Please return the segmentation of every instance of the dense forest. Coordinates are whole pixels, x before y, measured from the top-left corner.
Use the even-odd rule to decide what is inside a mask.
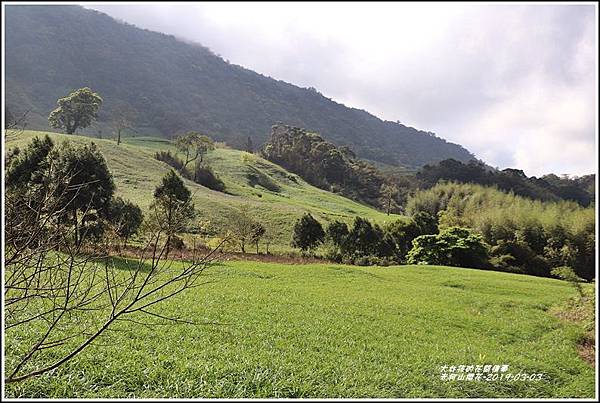
[[[264,76],[226,61],[201,45],[184,42],[172,36],[141,29],[115,20],[104,14],[77,6],[7,6],[5,46],[11,57],[6,59],[6,107],[16,117],[29,109],[28,128],[48,130],[47,116],[56,106],[56,100],[81,87],[91,87],[106,99],[95,126],[87,130],[88,135],[109,136],[124,118],[141,132],[155,134],[170,138],[183,132],[194,130],[242,149],[249,136],[257,146],[267,140],[271,125],[282,122],[326,135],[327,140],[339,146],[347,145],[362,158],[393,165],[416,167],[450,158],[466,162],[474,156],[461,146],[447,142],[431,133],[411,128],[395,122],[383,121],[365,111],[347,107],[328,98],[313,89],[302,88]]]
[[[585,207],[590,205],[594,200],[594,190],[595,175],[591,174],[576,178],[560,177],[553,174],[546,175],[539,178],[526,176],[523,171],[516,169],[495,170],[480,162],[474,160],[464,163],[449,158],[434,165],[426,165],[420,169],[416,176],[421,187],[431,187],[442,181],[453,181],[463,183],[473,183],[488,186],[494,186],[501,190],[532,199],[546,201],[572,200]]]
[[[437,185],[427,190],[421,190],[408,199],[407,212],[412,215],[424,212],[437,218],[439,228],[447,228],[456,226],[469,228],[481,235],[489,248],[489,266],[502,270],[550,277],[552,267],[569,266],[581,277],[591,281],[595,276],[595,208],[584,208],[572,201],[548,202],[538,201],[505,193],[491,187],[469,184],[446,183]]]
[[[279,124],[272,127],[271,139],[265,144],[260,151],[263,157],[299,175],[308,182],[318,187],[341,194],[349,198],[375,206],[382,206],[385,202],[385,189],[386,177],[376,168],[370,164],[357,158],[353,151],[347,147],[337,147],[316,133],[310,133],[303,129]]]

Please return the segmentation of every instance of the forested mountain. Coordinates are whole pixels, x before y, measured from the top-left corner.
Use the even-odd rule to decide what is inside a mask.
[[[321,135],[338,146],[349,145],[358,157],[393,165],[416,167],[450,158],[466,162],[474,156],[461,146],[450,143],[429,133],[389,121],[383,121],[365,111],[347,107],[323,96],[315,90],[302,88],[264,76],[239,66],[230,64],[203,46],[182,41],[172,36],[141,29],[115,20],[104,14],[77,6],[31,6],[15,5],[6,7],[6,98],[6,106],[15,116],[30,109],[28,128],[47,129],[47,114],[55,108],[57,99],[80,87],[90,87],[104,98],[98,124],[91,132],[105,136],[111,129],[111,122],[125,112],[138,129],[168,137],[185,130],[196,130],[240,148],[250,136],[257,146],[267,140],[272,125],[278,122],[301,127]]]

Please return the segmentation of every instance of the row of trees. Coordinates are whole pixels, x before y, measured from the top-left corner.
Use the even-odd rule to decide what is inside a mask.
[[[550,277],[569,269],[578,277],[589,281],[595,277],[595,225],[593,208],[582,208],[573,202],[545,203],[503,193],[497,190],[476,185],[452,184],[439,184],[431,189],[419,192],[410,198],[408,205],[409,219],[396,221],[379,226],[357,216],[351,226],[339,221],[330,222],[325,229],[311,214],[306,214],[294,225],[292,245],[305,253],[321,247],[324,257],[339,262],[354,264],[434,264],[496,270]]]
[[[324,251],[324,257],[339,262],[351,264],[399,264],[406,263],[407,254],[413,246],[413,241],[422,235],[433,234],[437,233],[437,226],[434,218],[425,213],[420,213],[411,218],[394,221],[381,226],[361,217],[355,217],[351,226],[337,220],[330,223],[324,228],[311,214],[304,214],[296,223],[293,229],[292,246],[299,249],[304,253],[312,252],[321,245]]]

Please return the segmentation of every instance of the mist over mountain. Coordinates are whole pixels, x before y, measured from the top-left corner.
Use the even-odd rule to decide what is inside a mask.
[[[142,29],[116,20],[102,13],[77,6],[19,6],[6,6],[6,94],[6,106],[15,115],[30,109],[27,128],[48,130],[47,115],[55,107],[57,99],[80,87],[88,86],[101,95],[104,100],[97,126],[88,130],[89,134],[108,136],[111,131],[111,121],[123,110],[129,111],[139,132],[169,137],[187,130],[197,130],[239,148],[251,137],[254,144],[259,145],[267,140],[272,125],[280,122],[320,133],[323,137],[339,146],[348,145],[359,157],[387,164],[417,167],[449,158],[465,162],[475,157],[462,146],[448,142],[428,132],[377,118],[365,111],[345,106],[321,95],[316,89],[298,87],[229,63],[205,47],[167,35]],[[319,69],[319,60],[314,60],[314,68]]]

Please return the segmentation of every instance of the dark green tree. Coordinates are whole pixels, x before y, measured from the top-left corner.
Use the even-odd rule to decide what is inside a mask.
[[[49,169],[50,180],[57,184],[56,196],[60,198],[65,211],[64,220],[74,226],[75,245],[79,245],[88,235],[100,236],[103,231],[103,223],[101,219],[105,219],[115,188],[112,176],[102,155],[93,141],[89,144],[75,146],[70,143],[64,143],[60,149],[55,148],[49,156],[53,168]]]
[[[326,237],[333,242],[333,244],[342,249],[343,249],[346,242],[349,231],[347,224],[336,220],[332,222],[327,226],[326,231]]]
[[[204,163],[197,163],[194,167],[194,172],[192,177],[187,179],[193,179],[193,181],[212,190],[223,192],[225,191],[225,185],[223,181],[217,176],[211,166]]]
[[[386,225],[384,230],[391,239],[395,247],[395,253],[398,262],[406,262],[406,255],[411,248],[413,239],[422,234],[419,226],[411,219],[406,220],[397,220]]]
[[[36,137],[22,150],[15,148],[11,158],[7,157],[7,167],[5,179],[5,186],[10,187],[21,188],[30,186],[34,183],[41,181],[44,174],[48,167],[49,162],[47,158],[54,145],[51,139],[47,135],[42,138]]]
[[[161,184],[157,186],[154,192],[154,199],[150,207],[153,215],[153,224],[157,225],[167,236],[167,245],[170,245],[172,237],[178,233],[187,230],[191,221],[195,216],[195,212],[190,190],[185,185],[182,179],[178,176],[174,170],[170,170],[162,179]],[[167,246],[167,256],[169,251],[169,246]]]
[[[378,255],[379,247],[378,243],[379,243],[383,236],[381,229],[372,225],[367,219],[360,217],[355,217],[352,228],[350,230],[347,239],[347,248],[351,249],[356,255],[367,256],[371,255],[374,256]]]
[[[100,96],[89,88],[85,87],[77,90],[73,92],[66,97],[62,98],[57,101],[58,107],[51,112],[48,118],[49,123],[51,127],[63,130],[68,134],[73,134],[79,128],[84,128],[89,126],[97,117],[99,109],[103,101]]]
[[[325,234],[321,224],[309,213],[305,213],[295,224],[293,230],[292,246],[300,249],[303,253],[316,247],[323,242]]]
[[[126,243],[131,236],[137,233],[143,221],[143,214],[141,209],[135,204],[120,197],[116,197],[111,200],[108,207],[107,218],[112,225],[117,236],[123,240]]]
[[[411,216],[413,221],[418,229],[419,235],[427,235],[434,234],[438,233],[438,221],[436,217],[425,211],[420,211]]]

